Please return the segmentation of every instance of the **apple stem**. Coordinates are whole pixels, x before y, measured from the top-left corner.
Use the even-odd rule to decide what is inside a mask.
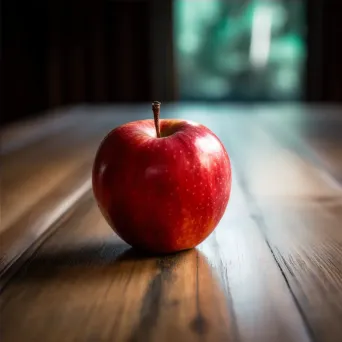
[[[161,103],[157,101],[154,101],[152,104],[152,108],[154,116],[154,120],[156,131],[157,137],[159,138],[161,137],[160,130],[159,119],[160,109],[160,105]]]

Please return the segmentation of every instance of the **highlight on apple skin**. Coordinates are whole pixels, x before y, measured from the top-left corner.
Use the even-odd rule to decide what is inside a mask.
[[[93,167],[92,178],[93,191],[100,210],[110,226],[124,241],[136,248],[154,253],[171,253],[195,247],[210,235],[219,223],[227,207],[231,190],[231,165],[226,149],[216,135],[206,127],[194,122],[178,119],[159,119],[160,102],[153,102],[154,120],[143,120],[126,123],[114,129],[104,138],[97,151]]]

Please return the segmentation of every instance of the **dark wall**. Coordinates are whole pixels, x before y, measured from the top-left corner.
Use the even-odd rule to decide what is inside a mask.
[[[106,101],[110,102],[123,101],[144,101],[150,97],[149,30],[149,9],[147,1],[130,2],[114,1],[103,2],[75,0],[66,2],[55,1],[49,8],[48,16],[50,23],[49,32],[47,65],[49,84],[49,102],[51,106],[55,106],[68,103]]]
[[[47,17],[42,14],[43,2],[35,1],[30,4],[24,1],[14,1],[3,1],[2,12],[2,21],[1,72],[1,113],[2,121],[6,121],[11,117],[20,117],[29,110],[31,112],[40,111],[47,107],[46,97],[48,93],[44,83],[46,63],[46,45],[47,43],[46,30],[42,29],[47,27]]]
[[[307,1],[308,11],[308,54],[307,77],[307,100],[317,102],[342,102],[342,21],[342,1],[337,1],[312,0]]]
[[[1,67],[2,120],[8,122],[54,107],[83,102],[131,102],[150,101],[161,95],[163,101],[173,100],[172,17],[171,0],[160,1],[154,0],[121,1],[117,0],[37,0],[31,1],[5,0],[3,4],[3,37]],[[168,42],[158,47],[160,41]]]

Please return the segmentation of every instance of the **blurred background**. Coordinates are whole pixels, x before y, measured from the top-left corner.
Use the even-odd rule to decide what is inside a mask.
[[[157,99],[163,102],[184,101],[273,102],[342,102],[342,57],[341,34],[342,6],[339,1],[263,0],[92,0],[58,0],[42,1],[4,0],[2,4],[1,75],[1,110],[3,124],[41,114],[50,109],[81,103],[139,103]]]

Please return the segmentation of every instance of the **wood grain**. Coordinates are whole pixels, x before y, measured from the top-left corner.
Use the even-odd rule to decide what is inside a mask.
[[[243,187],[250,204],[253,219],[263,234],[293,294],[300,311],[314,340],[337,342],[342,334],[341,326],[342,314],[342,232],[341,228],[342,214],[342,194],[340,184],[336,182],[333,175],[316,159],[312,157],[310,146],[298,145],[302,138],[294,139],[283,139],[267,130],[258,129],[258,122],[241,120],[241,123],[232,124],[227,135],[230,137],[229,144],[239,146],[239,151],[234,152],[234,158],[238,168],[239,183]],[[268,184],[266,191],[262,186],[255,186],[255,182],[262,178],[247,171],[252,167],[254,171],[262,168],[266,173]],[[243,130],[253,144],[248,144],[238,132]],[[279,172],[272,175],[268,173],[276,161]],[[257,159],[253,157],[258,150]],[[331,140],[327,133],[326,139]],[[338,147],[339,140],[335,140]]]
[[[250,219],[242,220],[237,208],[242,206],[236,195],[235,217],[227,217],[214,235],[198,249],[166,257],[146,257],[137,255],[111,231],[103,220],[90,193],[70,217],[39,249],[14,278],[3,293],[2,315],[7,318],[4,324],[3,337],[5,341],[20,339],[24,334],[28,341],[33,341],[42,335],[46,341],[68,340],[131,341],[201,341],[308,341],[307,333],[286,286],[269,250],[256,227]],[[257,260],[249,250],[254,246],[259,253]],[[262,261],[268,272],[260,272],[258,265]],[[32,330],[32,321],[40,322]],[[11,330],[9,322],[13,325],[17,328]],[[251,292],[250,283],[255,284]],[[18,309],[22,315],[17,316]],[[48,334],[52,330],[57,333]]]
[[[1,127],[1,155],[5,155],[24,147],[49,135],[52,135],[67,127],[74,126],[80,118],[79,114],[82,114],[82,106],[77,106],[75,107],[64,108],[60,110],[52,110],[36,117],[6,125],[5,127]]]
[[[0,239],[0,275],[7,271],[16,259],[51,227],[55,221],[61,215],[91,187],[89,180],[93,158],[98,144],[102,137],[109,129],[103,125],[92,126],[82,125],[77,107],[54,115],[8,127],[2,131],[1,178],[1,216]]]
[[[130,251],[128,246],[115,237],[104,223],[92,201],[87,199],[65,225],[42,248],[30,263],[24,274],[19,274],[12,283],[10,292],[5,290],[3,308],[6,328],[2,335],[5,340],[15,340],[22,337],[25,330],[28,334],[26,340],[35,340],[44,335],[46,341],[71,340],[118,340],[172,340],[176,329],[185,325],[184,338],[189,341],[196,340],[199,334],[206,332],[211,339],[217,340],[226,334],[229,322],[221,291],[212,279],[210,269],[203,256],[195,250],[164,258],[140,258]],[[201,275],[201,285],[206,297],[198,301],[195,295],[199,271]],[[201,316],[197,317],[198,304],[202,306],[203,313],[207,318],[206,323]],[[26,294],[23,303],[14,293],[21,294],[24,288]],[[40,323],[30,330],[31,319]],[[55,324],[55,334],[46,335],[47,329],[54,329]],[[215,302],[215,307],[205,305],[206,301]],[[21,318],[15,314],[20,307],[22,311]],[[46,301],[50,303],[46,311]],[[195,321],[188,321],[193,317]],[[17,329],[10,329],[14,325]]]
[[[90,165],[93,160],[97,147],[104,136],[112,129],[129,118],[124,115],[113,115],[116,111],[122,113],[120,106],[115,110],[111,109],[108,116],[104,115],[99,121],[95,115],[87,115],[85,108],[77,107],[73,110],[66,111],[71,117],[61,114],[51,118],[51,123],[47,120],[37,120],[29,121],[24,124],[8,128],[2,132],[1,179],[2,183],[1,194],[2,218],[0,233],[12,225],[23,215],[28,212],[32,206],[40,201],[57,187],[63,186],[63,182],[75,172],[82,164],[89,163],[88,167],[84,167],[84,174],[90,176]],[[136,119],[139,114],[139,107],[129,109],[130,119]]]
[[[51,135],[12,150],[5,155],[7,163],[5,194],[15,190],[17,184],[23,187],[22,198],[29,201],[29,183],[42,188],[41,194],[12,219],[3,232],[11,236],[14,263],[7,267],[1,294],[2,340],[7,341],[220,341],[285,341],[338,342],[342,334],[340,323],[342,319],[342,204],[340,152],[342,145],[339,110],[324,110],[307,107],[271,108],[230,107],[219,105],[174,105],[162,107],[162,117],[181,117],[205,124],[221,138],[231,156],[233,168],[232,196],[227,211],[215,232],[196,249],[167,257],[138,255],[113,233],[100,214],[89,190],[50,222],[49,229],[31,246],[16,242],[25,240],[24,231],[38,232],[45,221],[40,217],[53,217],[54,209],[63,203],[63,197],[88,175],[93,153],[104,134],[120,123],[149,117],[149,110],[139,106],[101,107],[83,107],[76,126],[67,126]],[[42,169],[41,179],[48,179],[55,167],[57,171],[56,186],[41,183],[38,176],[30,175],[41,170],[36,165],[28,166],[28,173],[22,170],[29,160],[35,160]],[[52,150],[56,156],[54,165],[44,162]],[[15,202],[7,199],[6,206],[8,213],[14,212]],[[70,169],[65,178],[57,176],[68,164]],[[34,221],[29,220],[31,207]],[[84,176],[77,176],[78,169]]]
[[[1,278],[0,285],[0,290],[6,282],[8,275],[4,276],[6,272],[13,273],[14,264],[26,250],[34,248],[31,246],[45,235],[51,233],[55,222],[65,215],[86,192],[91,188],[91,184],[89,180],[89,175],[84,171],[90,169],[90,163],[85,164],[81,164],[79,169],[74,172],[67,178],[63,180],[63,186],[60,185],[52,189],[50,192],[34,205],[12,225],[7,229],[1,232],[0,247],[0,274]]]
[[[311,162],[321,168],[326,169],[333,178],[342,185],[342,118],[340,114],[341,110],[328,107],[328,109],[313,108],[309,111],[297,111],[283,118],[265,113],[259,115],[261,126],[276,138],[279,143],[291,147],[305,159],[310,159]]]

